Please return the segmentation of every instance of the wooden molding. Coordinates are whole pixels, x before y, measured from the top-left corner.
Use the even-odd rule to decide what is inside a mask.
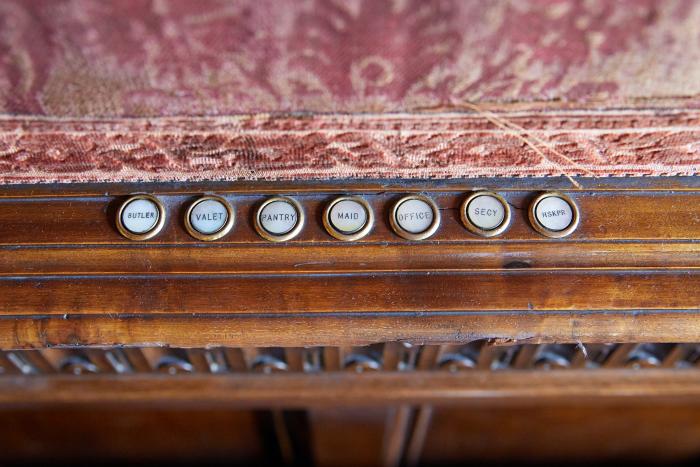
[[[465,342],[481,338],[531,342],[694,342],[700,338],[697,315],[700,310],[700,183],[694,178],[576,180],[577,188],[566,178],[401,182],[235,183],[5,186],[0,188],[0,347],[4,349],[51,346],[147,345],[197,346],[352,345],[392,341],[429,342]],[[146,192],[159,196],[168,211],[168,221],[159,235],[142,243],[123,238],[115,228],[114,213],[129,193]],[[437,202],[443,220],[436,234],[423,241],[405,241],[392,231],[387,218],[394,202],[406,193],[423,193]],[[299,200],[308,220],[297,238],[275,244],[260,237],[253,227],[254,210],[264,199],[277,193]],[[504,196],[514,213],[510,227],[500,236],[485,239],[468,231],[460,221],[459,206],[476,189],[489,189]],[[323,209],[335,196],[361,193],[375,212],[375,226],[368,235],[352,243],[334,239],[322,225]],[[537,194],[554,190],[565,193],[577,202],[581,216],[579,228],[564,239],[542,237],[528,222],[528,207]],[[236,209],[237,222],[229,234],[213,242],[202,242],[187,234],[182,217],[192,201],[206,192],[224,196]]]

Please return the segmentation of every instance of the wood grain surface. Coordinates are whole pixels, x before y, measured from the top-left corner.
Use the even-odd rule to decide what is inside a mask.
[[[7,349],[37,346],[164,345],[191,347],[214,345],[241,346],[359,344],[397,340],[416,342],[464,342],[480,338],[545,342],[692,342],[700,339],[697,315],[700,308],[700,185],[695,178],[636,179],[579,179],[574,186],[565,179],[485,179],[456,181],[319,183],[236,183],[1,186],[0,192],[0,347]],[[276,245],[261,238],[253,231],[252,218],[257,206],[272,193],[292,196],[301,203],[308,221],[298,238]],[[155,193],[167,207],[165,229],[151,241],[135,242],[121,237],[115,228],[114,213],[130,192]],[[486,188],[504,195],[514,214],[510,228],[500,237],[485,239],[468,232],[459,220],[459,203],[475,190]],[[334,239],[324,229],[320,218],[324,207],[337,196],[350,193],[365,197],[378,217],[373,230],[365,239],[350,243]],[[570,237],[550,240],[537,233],[526,218],[530,201],[548,189],[565,192],[578,204],[582,223]],[[435,200],[443,216],[436,235],[423,241],[405,241],[392,232],[387,218],[392,206],[403,194],[421,192]],[[187,206],[203,193],[216,193],[228,199],[236,210],[237,221],[230,234],[215,242],[203,243],[186,234],[182,217]]]

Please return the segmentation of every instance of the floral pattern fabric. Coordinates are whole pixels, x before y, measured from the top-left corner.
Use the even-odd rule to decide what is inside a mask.
[[[162,180],[278,178],[519,176],[524,175],[687,175],[699,172],[700,160],[697,115],[700,103],[700,3],[693,0],[238,0],[234,2],[213,0],[3,0],[0,11],[0,182]]]

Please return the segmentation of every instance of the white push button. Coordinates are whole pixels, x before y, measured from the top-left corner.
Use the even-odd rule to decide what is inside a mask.
[[[229,216],[226,206],[220,201],[213,199],[206,199],[197,203],[190,212],[190,223],[195,230],[202,234],[209,235],[220,231],[226,225]]]
[[[141,195],[135,195],[126,200],[117,211],[116,220],[116,225],[117,229],[123,236],[132,240],[146,240],[151,238],[158,234],[163,227],[165,222],[165,209],[161,202],[155,197],[150,195],[143,194]]]
[[[419,199],[410,199],[401,203],[396,210],[396,220],[399,226],[406,231],[415,234],[419,234],[428,230],[433,222],[434,215],[433,210],[427,202]]]
[[[503,203],[492,195],[479,195],[471,200],[467,207],[467,214],[470,222],[481,230],[493,230],[500,226],[504,221],[506,212]]]
[[[338,239],[346,241],[354,241],[365,237],[372,229],[374,222],[374,218],[372,210],[369,205],[363,198],[355,196],[345,196],[337,198],[330,203],[324,211],[323,218],[323,224],[329,234]]]
[[[296,226],[298,219],[298,214],[293,205],[285,201],[275,201],[266,205],[260,212],[260,221],[263,228],[268,232],[274,235],[282,235],[288,233]]]
[[[209,195],[198,199],[190,206],[185,215],[185,226],[189,234],[200,240],[207,241],[211,241],[219,239],[228,234],[232,228],[235,220],[235,212],[227,200],[219,196]]]
[[[282,241],[291,239],[301,231],[304,223],[304,215],[301,207],[298,202],[290,198],[284,197],[275,197],[268,200],[262,204],[257,213],[255,219],[255,227],[257,232],[263,237],[272,241]]]
[[[535,214],[537,220],[541,226],[548,230],[556,232],[562,231],[568,228],[573,221],[574,215],[571,205],[567,201],[560,197],[556,196],[549,196],[539,201],[535,208]]]
[[[329,220],[334,228],[343,234],[349,235],[359,231],[367,224],[368,218],[368,214],[364,206],[358,201],[346,199],[338,202],[333,205],[329,213]]]
[[[528,214],[531,226],[538,232],[545,236],[555,238],[562,238],[571,234],[578,226],[580,218],[578,208],[575,202],[568,196],[564,194],[555,192],[548,192],[538,196],[531,202]]]
[[[144,198],[140,198],[127,202],[121,213],[121,223],[125,229],[134,234],[145,234],[152,230],[158,223],[160,215],[158,207],[155,202]]]
[[[391,226],[398,235],[409,240],[421,240],[429,237],[436,232],[440,222],[440,216],[438,208],[430,198],[422,195],[409,195],[400,200],[394,206],[390,220]]]

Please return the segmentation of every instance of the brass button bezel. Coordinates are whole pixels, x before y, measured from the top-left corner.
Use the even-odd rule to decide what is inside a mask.
[[[299,202],[292,198],[284,196],[274,196],[264,201],[257,209],[254,218],[254,227],[257,233],[262,237],[267,240],[275,242],[281,242],[293,239],[301,232],[305,222],[305,217],[304,212]],[[266,206],[274,202],[281,202],[279,201],[288,203],[293,206],[297,213],[297,223],[294,228],[285,234],[277,235],[268,232],[262,225],[260,218],[261,213]]]
[[[562,238],[567,236],[574,232],[577,228],[580,220],[580,216],[578,206],[569,196],[559,192],[547,192],[539,195],[530,203],[528,215],[531,226],[539,233],[550,238]],[[539,222],[536,215],[536,208],[541,201],[550,197],[558,197],[565,201],[569,205],[572,210],[572,220],[568,227],[560,231],[556,231],[548,229]]]
[[[392,228],[396,234],[405,239],[418,241],[426,239],[432,236],[438,229],[441,222],[441,218],[439,210],[435,202],[430,198],[426,196],[418,194],[404,196],[398,200],[392,207],[389,220]],[[428,229],[420,233],[414,233],[407,231],[400,226],[396,218],[396,215],[399,207],[405,202],[412,200],[419,200],[427,203],[431,208],[433,212],[433,220]]]
[[[494,192],[484,190],[480,190],[473,193],[464,200],[460,207],[460,217],[463,224],[470,232],[483,237],[494,237],[499,235],[506,231],[510,226],[512,216],[510,207],[506,200],[500,195]],[[489,196],[494,198],[501,203],[504,209],[504,217],[500,225],[493,229],[483,229],[474,224],[469,217],[468,212],[468,207],[471,202],[481,196]]]
[[[214,195],[205,195],[192,202],[185,213],[184,223],[187,231],[191,236],[199,240],[206,241],[213,241],[222,238],[230,232],[235,222],[235,212],[229,202],[222,197]],[[200,232],[192,225],[190,217],[192,212],[197,205],[207,200],[212,200],[221,203],[227,211],[227,219],[224,225],[217,231],[211,234],[207,234]]]
[[[332,236],[337,239],[345,241],[356,241],[366,236],[372,229],[374,225],[374,216],[373,211],[366,200],[357,196],[340,196],[331,201],[324,210],[322,221],[327,232]],[[336,229],[333,224],[330,218],[330,214],[333,207],[341,201],[351,201],[356,202],[363,207],[367,215],[367,219],[365,224],[362,228],[355,232],[350,234],[346,234]]]
[[[166,217],[166,212],[163,204],[157,197],[147,194],[138,194],[136,195],[132,195],[121,204],[116,214],[116,225],[117,229],[122,236],[131,240],[140,241],[151,239],[160,233],[165,223]],[[153,227],[148,231],[142,234],[133,233],[124,226],[122,219],[122,214],[125,208],[131,203],[141,199],[151,201],[156,205],[158,212],[158,219]]]

